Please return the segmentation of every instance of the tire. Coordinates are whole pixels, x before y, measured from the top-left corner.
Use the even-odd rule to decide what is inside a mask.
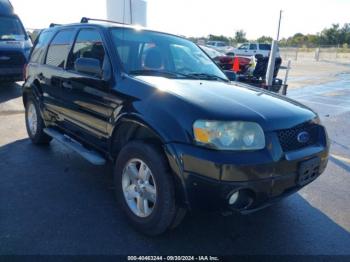
[[[28,135],[32,142],[33,143],[37,145],[48,145],[52,139],[52,138],[45,133],[44,132],[45,125],[40,113],[40,111],[37,103],[33,97],[29,97],[26,104],[25,111],[25,118],[26,128]]]
[[[152,236],[160,235],[169,229],[174,227],[180,223],[184,216],[184,210],[176,206],[175,199],[175,194],[173,178],[170,172],[167,160],[162,152],[158,148],[153,145],[145,143],[141,141],[131,141],[121,151],[117,159],[114,174],[115,191],[119,204],[128,218],[130,223],[138,230],[147,235]],[[133,185],[138,183],[135,181],[141,177],[147,177],[147,175],[140,175],[139,171],[143,167],[151,172],[146,172],[149,178],[148,183],[148,187],[153,185],[153,190],[148,190],[142,191],[143,189]],[[153,199],[146,195],[150,192],[156,192],[154,198],[154,202],[146,200],[147,203],[143,206],[144,213],[140,212],[138,201],[138,197],[142,196],[142,192],[145,192],[145,199]],[[131,173],[133,173],[134,182],[129,178]],[[133,187],[136,192],[127,189]],[[150,214],[147,214],[147,211],[151,209]],[[139,160],[144,163],[138,163]],[[133,169],[136,173],[131,172]],[[144,203],[145,200],[139,202]]]

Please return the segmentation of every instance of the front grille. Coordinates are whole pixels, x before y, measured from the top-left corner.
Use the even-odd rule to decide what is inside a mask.
[[[10,58],[8,59],[0,59],[0,68],[20,67],[21,67],[26,63],[26,59],[22,52],[18,51],[0,51],[0,57],[6,58]]]
[[[301,149],[308,146],[316,144],[318,142],[319,134],[320,127],[316,124],[305,123],[300,125],[299,125],[289,129],[286,129],[277,131],[277,134],[283,151],[286,152]],[[303,132],[307,132],[309,135],[309,139],[308,141],[303,143],[298,141],[298,135]]]

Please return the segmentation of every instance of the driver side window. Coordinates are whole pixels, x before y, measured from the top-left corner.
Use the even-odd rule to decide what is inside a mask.
[[[97,30],[93,29],[82,29],[78,34],[77,39],[76,39],[72,53],[70,55],[66,69],[75,70],[75,61],[80,58],[90,58],[98,60],[102,69],[107,74],[110,70],[110,66],[109,61],[105,53],[105,50],[103,45],[103,41],[100,34]]]

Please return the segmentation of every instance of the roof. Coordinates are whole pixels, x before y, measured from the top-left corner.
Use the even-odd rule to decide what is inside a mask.
[[[91,26],[103,28],[113,28],[111,27],[120,28],[124,28],[154,32],[165,34],[182,38],[186,38],[181,36],[169,33],[151,29],[149,28],[136,25],[125,24],[118,22],[99,19],[95,19],[87,18],[83,17],[81,22],[79,23],[63,24],[56,24],[52,23],[48,29],[52,28],[56,29],[68,27],[82,27]],[[88,21],[87,21],[83,19],[88,19]],[[87,22],[89,21],[94,21],[92,22]]]

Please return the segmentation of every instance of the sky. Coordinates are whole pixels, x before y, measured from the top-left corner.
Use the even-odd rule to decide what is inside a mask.
[[[283,15],[281,29],[281,37],[288,37],[298,33],[317,33],[334,23],[350,23],[350,0],[250,0],[244,1],[226,0],[148,0],[148,27],[158,30],[186,36],[206,36],[210,34],[232,36],[238,30],[245,30],[248,39],[255,39],[263,35],[275,37],[277,33],[279,10],[283,9]],[[21,18],[26,28],[41,28],[46,27],[51,23],[67,23],[79,21],[82,16],[101,18],[106,18],[106,0],[11,0],[16,12]]]

